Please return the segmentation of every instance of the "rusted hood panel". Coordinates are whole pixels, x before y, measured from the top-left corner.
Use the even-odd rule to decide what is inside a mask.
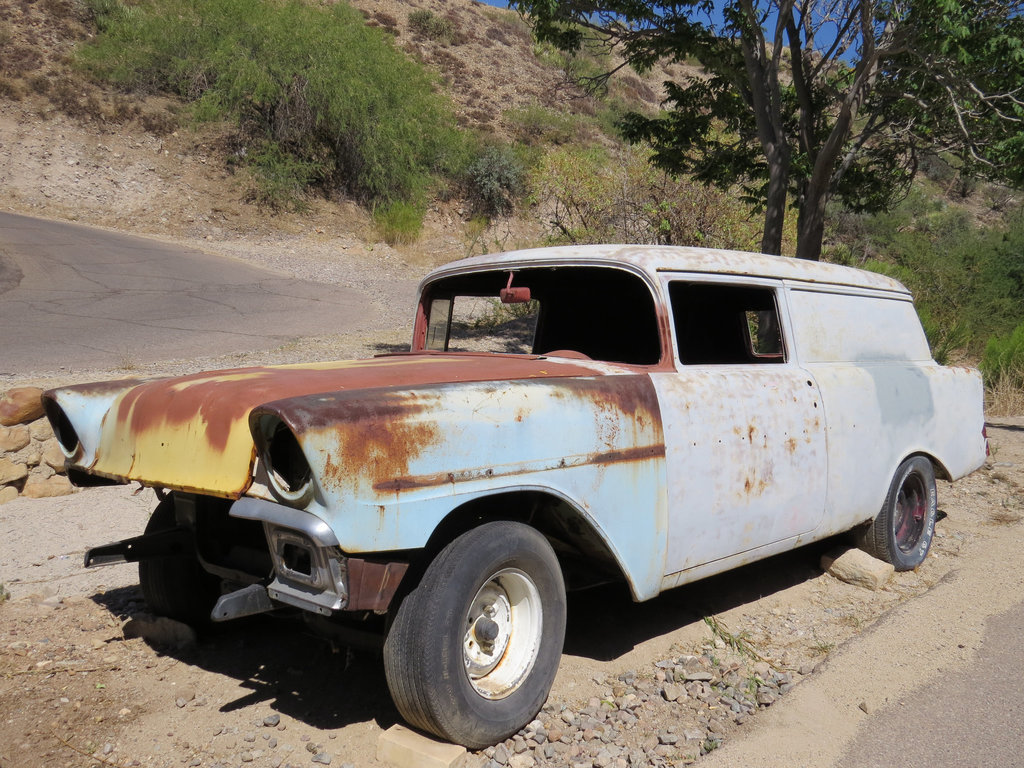
[[[73,386],[47,392],[44,397],[56,402],[67,414],[81,442],[70,464],[101,476],[157,486],[237,498],[250,484],[254,447],[247,419],[251,410],[262,403],[305,395],[393,386],[414,387],[426,384],[594,375],[594,366],[521,356],[426,354],[388,356],[366,360],[288,366],[244,368],[140,382],[135,380]]]

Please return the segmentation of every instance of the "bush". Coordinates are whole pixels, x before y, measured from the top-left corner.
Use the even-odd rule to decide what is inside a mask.
[[[510,126],[511,132],[516,139],[525,144],[549,143],[558,145],[567,143],[573,139],[577,132],[577,118],[571,115],[544,107],[538,104],[534,104],[518,109],[511,109],[505,112],[505,118]]]
[[[111,0],[90,0],[101,34],[78,54],[78,63],[95,77],[131,90],[173,92],[194,103],[194,115],[201,120],[234,120],[250,142],[250,157],[285,157],[309,179],[332,189],[340,189],[367,203],[415,199],[460,151],[461,139],[447,103],[433,91],[433,82],[424,69],[397,50],[385,32],[367,26],[359,13],[343,2],[325,8],[291,0],[142,0],[130,7]],[[277,173],[281,162],[255,162],[255,171]],[[278,177],[267,180],[271,189],[281,189]]]
[[[456,41],[456,31],[451,20],[436,14],[429,10],[421,9],[410,12],[408,18],[409,25],[413,32],[429,39],[446,44],[451,44]]]
[[[315,172],[314,164],[300,160],[284,151],[277,143],[269,142],[249,158],[250,167],[254,172],[254,187],[249,196],[252,201],[275,210],[289,210],[295,212],[303,212],[308,206],[302,197]]]
[[[424,212],[421,206],[401,200],[378,206],[374,211],[373,218],[378,231],[382,239],[388,244],[393,246],[397,244],[409,244],[417,240],[421,231]]]
[[[1024,388],[1024,323],[1020,323],[1012,332],[1005,336],[994,336],[988,341],[982,361],[981,368],[987,383],[992,384],[1002,379],[1007,380],[1014,386],[1018,388]]]
[[[489,216],[494,215],[505,215],[513,211],[517,199],[521,197],[525,190],[526,171],[522,163],[510,148],[499,146],[492,146],[485,149],[481,155],[468,168],[468,195],[479,213]]]
[[[540,198],[550,201],[549,238],[555,243],[600,243],[604,242],[687,245],[724,248],[755,249],[759,235],[757,223],[749,220],[747,211],[736,197],[693,181],[671,177],[649,164],[649,150],[630,146],[611,156],[602,149],[580,149],[565,147],[549,152],[535,175],[533,186]]]

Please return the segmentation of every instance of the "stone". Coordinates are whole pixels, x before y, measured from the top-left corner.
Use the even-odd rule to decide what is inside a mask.
[[[832,550],[821,557],[821,567],[831,575],[845,582],[872,590],[876,590],[888,583],[894,572],[893,565],[877,559],[858,548]]]
[[[66,457],[55,438],[45,442],[41,459],[44,463],[57,472],[63,474],[65,471],[65,465]]]
[[[26,483],[21,494],[29,498],[44,498],[68,495],[74,492],[74,488],[66,477],[59,475],[54,475],[47,478],[30,478]]]
[[[262,722],[265,727],[275,727],[279,724],[281,719],[279,714],[274,713],[264,718]]]
[[[54,433],[47,418],[42,418],[31,422],[28,426],[32,440],[45,441],[55,437]]]
[[[320,764],[329,765],[331,762],[331,757],[328,753],[324,752],[319,752],[311,758],[312,762]]]
[[[702,671],[685,672],[685,680],[688,682],[710,682],[713,678],[713,673]]]
[[[0,425],[9,426],[28,423],[38,419],[44,415],[41,397],[43,390],[36,387],[21,387],[8,390],[0,399]]]
[[[7,503],[16,499],[19,497],[19,491],[13,486],[4,486],[0,488],[0,505]]]
[[[28,476],[28,468],[25,464],[13,462],[5,458],[0,458],[0,484],[7,484],[19,481]]]
[[[28,446],[31,441],[31,435],[28,427],[24,425],[17,425],[15,426],[0,426],[0,452],[16,452]]]
[[[141,615],[133,618],[126,623],[123,629],[124,637],[129,638],[141,638],[154,645],[181,648],[194,644],[197,639],[195,631],[187,624],[165,617],[149,617]]]
[[[666,701],[673,702],[686,697],[686,692],[683,686],[672,683],[667,683],[662,690],[662,695]]]
[[[510,753],[504,743],[499,743],[494,747],[493,760],[500,765],[504,766],[508,764],[510,757]]]
[[[465,764],[468,751],[463,747],[432,739],[396,724],[381,734],[378,740],[376,757],[380,761],[396,768],[462,768]]]

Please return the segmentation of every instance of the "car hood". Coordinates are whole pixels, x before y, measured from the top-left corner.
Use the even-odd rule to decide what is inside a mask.
[[[412,388],[429,384],[585,376],[608,371],[609,365],[572,360],[523,356],[416,353],[384,356],[367,360],[224,370],[165,379],[145,380],[134,379],[72,386],[48,391],[44,395],[47,413],[68,458],[68,466],[99,477],[121,482],[137,481],[144,485],[236,498],[244,493],[251,481],[255,449],[247,418],[252,410],[265,403],[312,394],[398,386]]]

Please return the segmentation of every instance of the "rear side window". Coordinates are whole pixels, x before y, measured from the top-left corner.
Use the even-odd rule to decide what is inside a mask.
[[[774,289],[769,287],[676,281],[668,286],[680,362],[689,365],[714,364],[768,364],[785,362],[785,352]]]

